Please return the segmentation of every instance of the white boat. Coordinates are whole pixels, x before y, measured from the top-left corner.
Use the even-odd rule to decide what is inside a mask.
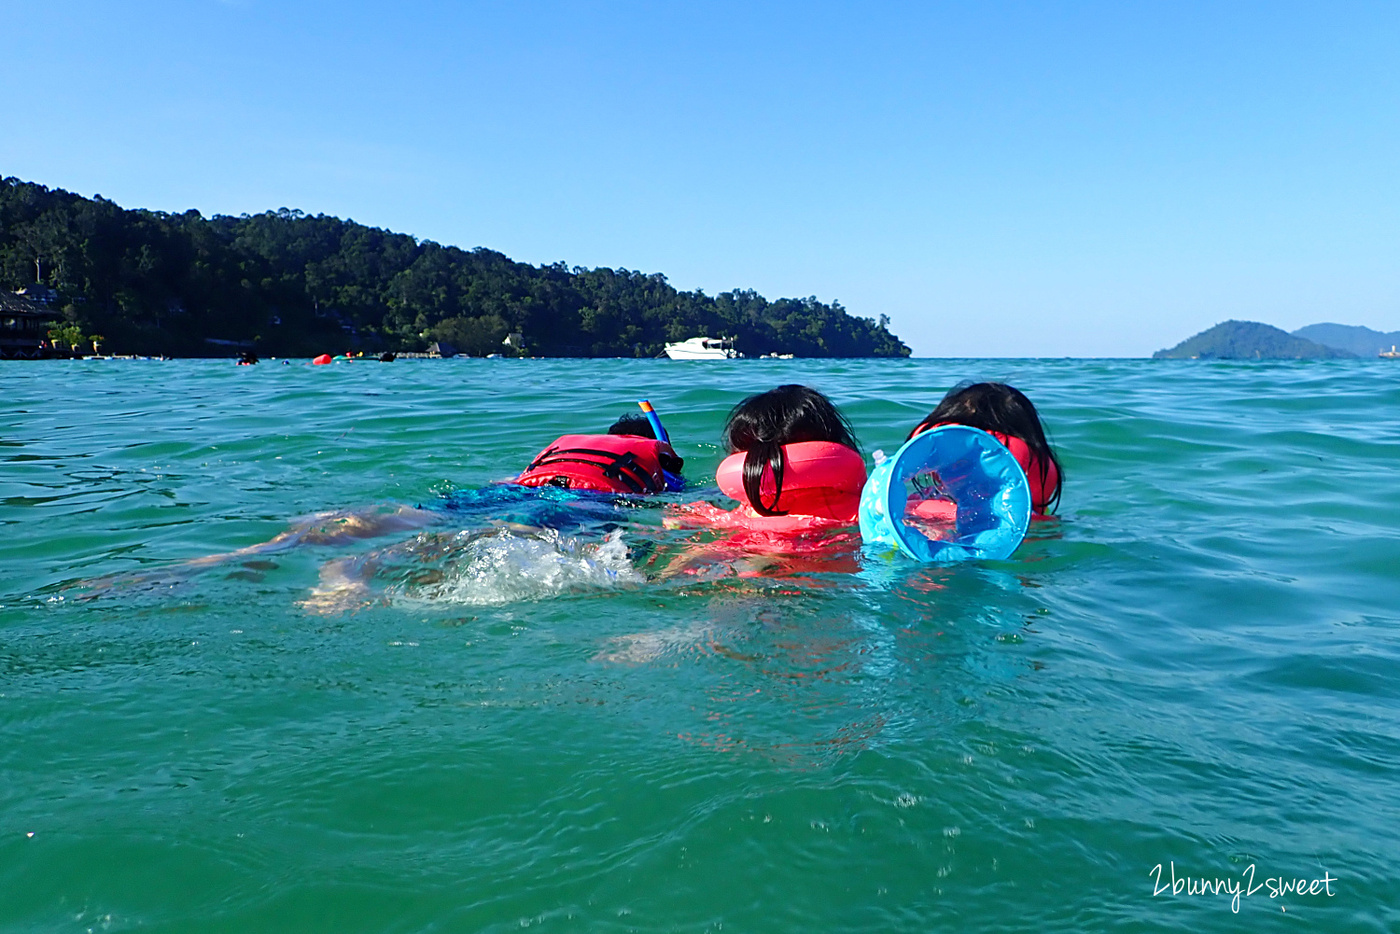
[[[666,356],[673,360],[717,360],[742,358],[743,355],[736,350],[732,339],[721,339],[698,336],[681,342],[667,343],[664,351]]]
[[[1380,358],[1395,359],[1400,359],[1400,351],[1397,351],[1396,345],[1392,345],[1391,351],[1382,351],[1378,354]]]

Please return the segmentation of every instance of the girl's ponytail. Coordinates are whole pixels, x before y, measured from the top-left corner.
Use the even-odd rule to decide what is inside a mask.
[[[781,496],[785,463],[785,457],[782,445],[775,440],[763,440],[746,450],[743,473],[743,486],[750,505],[760,516],[776,516],[787,515],[786,511],[777,508]],[[765,473],[771,469],[774,480],[774,493],[771,507],[762,502],[762,481]]]

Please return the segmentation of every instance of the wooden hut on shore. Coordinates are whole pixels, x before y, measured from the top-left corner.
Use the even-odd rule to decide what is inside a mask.
[[[39,359],[49,355],[48,350],[47,331],[55,324],[56,314],[48,308],[24,295],[0,291],[0,359]]]

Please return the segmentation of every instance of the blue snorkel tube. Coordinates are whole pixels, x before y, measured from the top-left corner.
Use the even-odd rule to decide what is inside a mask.
[[[948,562],[974,559],[1001,560],[1010,556],[1022,542],[1030,523],[1031,495],[1026,475],[1010,451],[987,432],[965,426],[947,424],[919,434],[877,465],[863,488],[859,509],[859,528],[868,552],[888,554],[892,549],[923,562]]]
[[[638,400],[638,404],[653,429],[656,440],[669,444],[670,442],[669,436],[662,424],[659,416],[649,400]],[[668,492],[681,492],[684,488],[684,477],[662,470]]]
[[[669,443],[669,437],[662,424],[657,413],[649,400],[638,400],[637,403],[651,425],[656,439],[665,443]]]

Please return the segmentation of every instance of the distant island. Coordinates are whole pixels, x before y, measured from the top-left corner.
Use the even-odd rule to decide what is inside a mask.
[[[0,289],[36,297],[50,310],[63,344],[101,343],[104,352],[180,356],[226,356],[241,350],[288,356],[342,351],[421,352],[437,341],[476,356],[654,357],[669,343],[701,335],[731,337],[746,356],[785,352],[802,357],[908,357],[911,350],[888,329],[888,318],[853,317],[838,303],[810,298],[769,300],[749,289],[717,294],[676,290],[661,273],[520,263],[486,248],[465,250],[332,217],[284,209],[253,215],[204,217],[195,209],[179,214],[125,209],[99,196],[92,199],[12,178],[0,180]]]
[[[1362,327],[1326,323],[1307,326],[1291,333],[1264,323],[1229,320],[1200,333],[1169,349],[1159,350],[1153,355],[1153,359],[1215,359],[1226,360],[1372,358],[1400,341],[1400,332],[1386,333]]]
[[[1321,323],[1307,326],[1292,332],[1293,336],[1303,338],[1335,349],[1348,351],[1360,357],[1371,358],[1400,345],[1400,331],[1382,332],[1360,326],[1352,326],[1330,323]]]

